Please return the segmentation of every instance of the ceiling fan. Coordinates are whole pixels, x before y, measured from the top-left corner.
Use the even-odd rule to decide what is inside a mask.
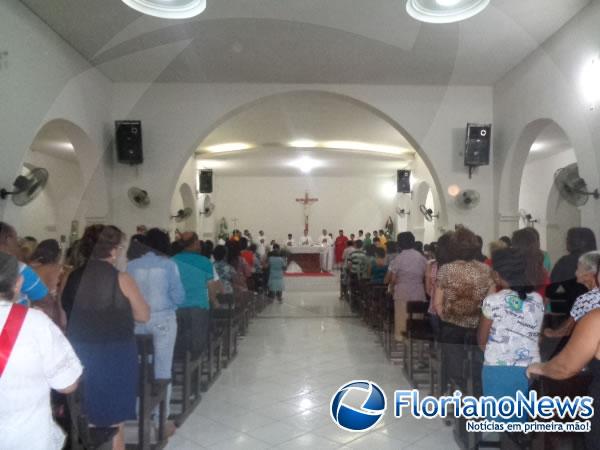
[[[434,214],[434,211],[431,209],[426,207],[425,205],[421,204],[419,208],[420,211],[424,216],[427,221],[432,222],[434,218],[439,218],[439,214]]]
[[[193,214],[193,211],[190,207],[178,210],[177,214],[173,216],[171,216],[171,219],[173,219],[177,222],[183,222]]]
[[[24,206],[34,200],[44,189],[49,179],[49,174],[47,170],[43,168],[33,168],[28,170],[27,174],[18,176],[13,183],[13,190],[9,191],[5,189],[0,189],[0,198],[4,200],[10,195],[15,206]]]

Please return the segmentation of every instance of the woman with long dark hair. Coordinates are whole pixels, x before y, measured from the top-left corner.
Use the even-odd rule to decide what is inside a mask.
[[[133,322],[147,322],[150,317],[150,310],[133,278],[126,273],[121,273],[114,267],[123,247],[123,233],[114,226],[96,226],[93,232],[86,233],[82,244],[88,258],[87,264],[71,273],[63,293],[63,301],[72,306],[67,329],[67,335],[85,368],[84,381],[83,409],[91,424],[100,427],[117,427],[118,431],[113,441],[113,449],[120,450],[124,449],[123,423],[128,420],[135,420],[138,379],[138,358]]]
[[[553,269],[550,277],[551,282],[546,291],[546,296],[552,300],[562,301],[564,313],[570,311],[576,299],[587,291],[586,287],[577,282],[575,274],[580,256],[591,251],[597,250],[596,238],[594,232],[588,228],[572,228],[568,230],[566,240],[566,246],[568,254],[559,259]],[[560,312],[553,304],[553,312]]]

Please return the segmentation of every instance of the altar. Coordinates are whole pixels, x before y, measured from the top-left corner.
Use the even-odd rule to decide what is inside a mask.
[[[300,266],[303,272],[316,273],[321,272],[322,253],[327,249],[321,246],[303,246],[297,247],[286,247],[285,249],[288,254],[288,264],[293,261]]]

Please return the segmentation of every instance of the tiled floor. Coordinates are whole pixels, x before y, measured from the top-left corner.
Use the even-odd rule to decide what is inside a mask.
[[[409,387],[399,368],[388,363],[375,335],[361,321],[354,317],[345,303],[337,300],[337,278],[288,280],[283,304],[271,304],[252,324],[248,334],[240,343],[238,356],[204,396],[202,402],[170,441],[168,450],[224,449],[307,448],[318,449],[341,448],[362,449],[456,449],[450,430],[439,421],[427,421],[408,418],[396,419],[388,412],[376,429],[366,433],[352,433],[339,429],[330,418],[328,409],[331,397],[341,385],[353,379],[369,379],[379,384],[390,398],[395,389]]]

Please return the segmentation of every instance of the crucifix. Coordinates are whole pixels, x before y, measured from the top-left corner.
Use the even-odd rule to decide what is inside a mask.
[[[304,198],[298,198],[297,197],[296,202],[304,204],[303,205],[303,210],[305,223],[304,227],[304,231],[308,231],[309,227],[309,209],[311,204],[317,202],[319,198],[309,198],[308,192],[306,192]]]

